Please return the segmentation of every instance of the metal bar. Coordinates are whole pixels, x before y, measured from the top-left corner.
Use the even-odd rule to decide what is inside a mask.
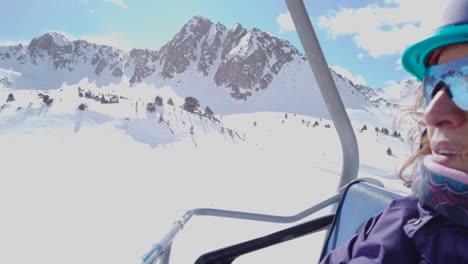
[[[298,221],[322,209],[339,202],[342,193],[337,193],[329,198],[293,216],[280,216],[232,211],[219,209],[203,208],[193,209],[188,211],[178,220],[174,223],[168,233],[156,244],[142,257],[142,264],[154,264],[162,257],[161,261],[165,258],[169,259],[170,252],[172,243],[176,235],[181,231],[185,224],[189,221],[191,217],[196,215],[203,216],[209,216],[247,220],[275,223],[290,223]],[[163,262],[160,264],[168,264]]]
[[[162,255],[160,264],[169,264],[169,262],[171,254],[172,248],[172,244],[170,244],[163,253],[163,255]]]
[[[343,165],[338,190],[353,180],[357,178],[359,163],[359,152],[356,138],[348,116],[335,84],[332,77],[322,50],[307,12],[302,0],[285,0],[287,6],[292,18],[311,68],[319,86],[320,90],[339,136],[343,153]]]
[[[340,193],[333,196],[295,215],[291,216],[278,216],[262,214],[251,213],[245,212],[232,211],[219,209],[215,209],[203,208],[195,209],[193,213],[195,215],[213,216],[217,217],[230,218],[263,222],[278,223],[292,223],[300,220],[326,207],[338,202],[340,198]]]
[[[168,233],[156,244],[142,257],[142,264],[151,264],[156,263],[160,257],[164,254],[168,247],[172,245],[172,242],[177,234],[189,220],[194,213],[190,210],[181,217],[173,224]]]

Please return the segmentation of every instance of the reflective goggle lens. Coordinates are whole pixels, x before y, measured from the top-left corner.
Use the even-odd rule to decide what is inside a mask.
[[[454,103],[463,110],[468,111],[468,57],[463,57],[465,58],[458,59],[445,64],[436,65],[431,67],[427,70],[423,85],[424,87],[423,94],[425,107],[429,104],[436,92],[443,87],[447,88],[450,92],[451,97]]]

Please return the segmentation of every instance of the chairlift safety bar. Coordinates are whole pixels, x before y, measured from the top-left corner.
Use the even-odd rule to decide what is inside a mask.
[[[172,243],[175,237],[183,228],[186,223],[190,220],[192,216],[210,216],[226,218],[275,223],[293,223],[303,219],[331,205],[336,204],[339,200],[342,194],[338,193],[325,200],[295,215],[289,216],[281,216],[262,214],[243,212],[218,209],[204,208],[193,209],[188,211],[176,221],[174,223],[168,233],[156,244],[142,257],[142,264],[155,264],[160,259],[162,264],[168,264],[169,256]]]

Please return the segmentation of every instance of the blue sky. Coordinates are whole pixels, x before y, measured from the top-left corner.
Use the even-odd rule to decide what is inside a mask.
[[[33,38],[47,32],[54,31],[62,33],[71,39],[84,39],[94,43],[109,44],[127,50],[134,48],[157,49],[170,40],[191,17],[200,15],[223,24],[229,28],[238,22],[248,29],[256,27],[290,41],[293,45],[303,51],[284,2],[280,0],[109,0],[18,0],[12,1],[2,0],[2,19],[4,23],[0,30],[0,45],[7,45],[20,42],[26,44]],[[379,87],[383,88],[410,77],[401,67],[400,61],[401,53],[408,45],[429,33],[438,10],[437,6],[442,0],[304,0],[310,15],[328,62],[331,67],[355,82],[365,84],[375,88]],[[424,12],[417,12],[424,6]]]

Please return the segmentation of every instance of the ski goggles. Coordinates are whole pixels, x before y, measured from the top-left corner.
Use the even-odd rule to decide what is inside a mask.
[[[424,107],[428,106],[431,100],[440,89],[444,87],[454,103],[460,108],[468,112],[468,56],[446,63],[432,66],[427,69],[423,84]]]

